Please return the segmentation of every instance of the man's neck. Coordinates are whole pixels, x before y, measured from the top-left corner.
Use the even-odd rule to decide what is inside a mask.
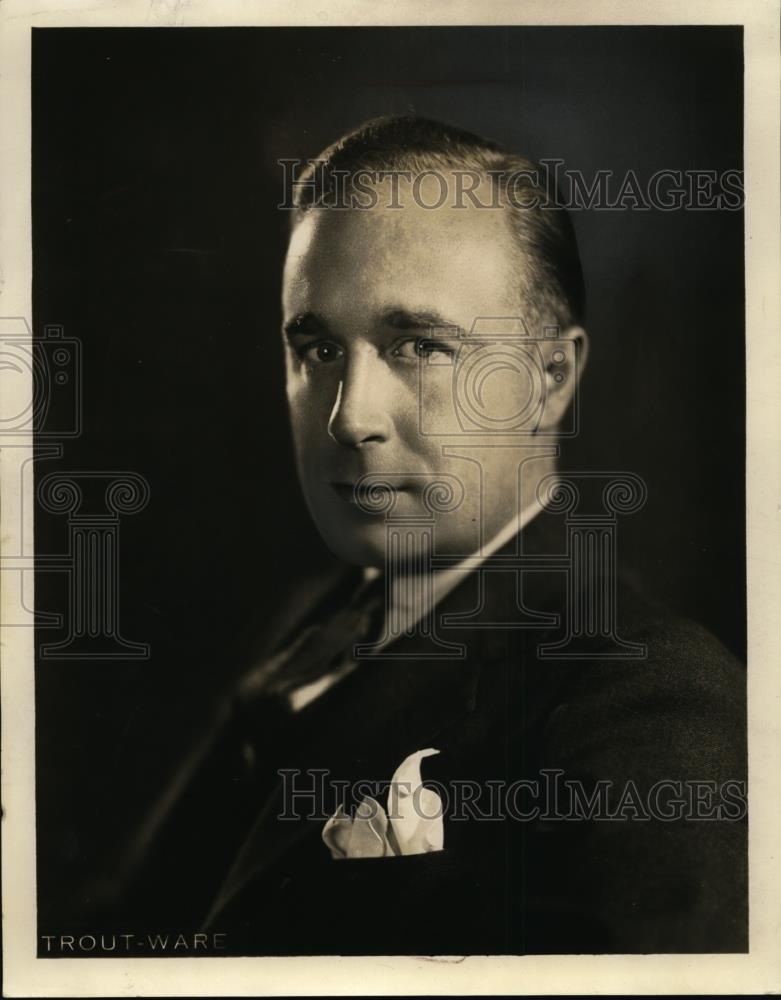
[[[542,509],[540,503],[535,499],[518,514],[478,550],[454,566],[443,570],[436,570],[429,574],[404,574],[392,575],[390,580],[388,618],[382,633],[384,638],[377,647],[378,651],[393,641],[398,635],[411,632],[424,616],[445,598],[462,580],[525,528]],[[366,579],[375,579],[381,571],[373,568],[365,571]]]

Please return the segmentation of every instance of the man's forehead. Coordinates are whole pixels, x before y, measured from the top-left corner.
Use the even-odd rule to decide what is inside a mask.
[[[382,289],[382,302],[416,299],[415,308],[426,302],[436,302],[444,296],[466,297],[474,301],[496,300],[495,309],[506,308],[509,300],[517,296],[519,284],[519,264],[517,250],[503,209],[457,208],[449,204],[429,209],[418,203],[404,203],[400,209],[381,203],[369,209],[351,208],[344,210],[317,207],[306,212],[293,230],[285,268],[285,298],[315,298],[329,292],[338,296],[347,284],[350,294],[375,297]]]
[[[487,237],[501,231],[505,207],[492,202],[493,190],[490,179],[477,175],[469,182],[476,185],[469,195],[463,192],[463,183],[453,171],[428,170],[417,174],[400,172],[393,180],[385,180],[364,185],[360,192],[346,187],[337,203],[326,202],[324,206],[314,206],[306,211],[303,218],[314,220],[319,231],[330,232],[331,226],[346,231],[364,224],[374,227],[379,234],[397,235],[417,229],[444,233],[459,230]]]

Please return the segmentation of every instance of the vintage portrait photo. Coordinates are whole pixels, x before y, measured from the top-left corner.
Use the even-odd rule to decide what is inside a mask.
[[[750,46],[773,6],[732,4],[736,16],[582,21],[500,16],[475,23],[246,16],[190,17],[186,5],[154,4],[139,18],[29,24],[28,307],[2,309],[4,529],[3,616],[12,681],[28,685],[13,705],[4,676],[4,725],[27,725],[32,854],[24,869],[3,858],[13,887],[30,872],[27,935],[4,940],[52,982],[91,983],[120,969],[168,970],[163,993],[202,995],[238,960],[259,960],[236,994],[274,992],[261,970],[292,967],[338,992],[328,973],[375,955],[410,964],[410,992],[445,992],[420,976],[489,969],[552,970],[538,993],[561,990],[554,963],[564,955],[688,963],[694,955],[726,973],[764,953],[768,926],[757,870],[775,821],[759,799],[772,784],[770,730],[751,721],[770,709],[771,637],[755,640],[756,615],[773,591],[752,578],[753,520],[778,500],[776,485],[754,507],[755,428],[777,443],[773,389],[751,390],[757,358],[770,386],[777,283],[764,286],[765,336],[752,321],[752,261],[775,253],[755,200]],[[769,531],[766,575],[778,574]],[[115,988],[154,995],[137,980]]]

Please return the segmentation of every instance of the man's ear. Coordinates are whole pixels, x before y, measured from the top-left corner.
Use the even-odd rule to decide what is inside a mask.
[[[538,342],[543,358],[545,385],[545,399],[538,430],[545,431],[553,430],[561,421],[575,395],[588,355],[588,337],[585,330],[579,326],[572,326],[552,337],[547,337]]]

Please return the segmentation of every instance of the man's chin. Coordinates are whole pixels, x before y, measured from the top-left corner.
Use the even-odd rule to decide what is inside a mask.
[[[338,527],[332,524],[325,526],[318,524],[318,528],[325,543],[335,556],[347,563],[362,567],[384,569],[386,564],[386,532],[384,519],[378,518],[364,524]]]
[[[394,570],[402,573],[419,572],[426,553],[430,556],[435,555],[431,548],[432,540],[437,554],[460,560],[478,549],[478,544],[471,531],[464,532],[464,538],[460,533],[440,531],[433,540],[427,531],[421,534],[412,524],[402,539],[398,530],[393,533],[396,537],[391,540],[391,553],[387,553],[388,537],[387,524],[381,516],[350,525],[318,524],[318,528],[327,547],[340,559],[347,563],[366,568],[373,567],[382,570]]]

